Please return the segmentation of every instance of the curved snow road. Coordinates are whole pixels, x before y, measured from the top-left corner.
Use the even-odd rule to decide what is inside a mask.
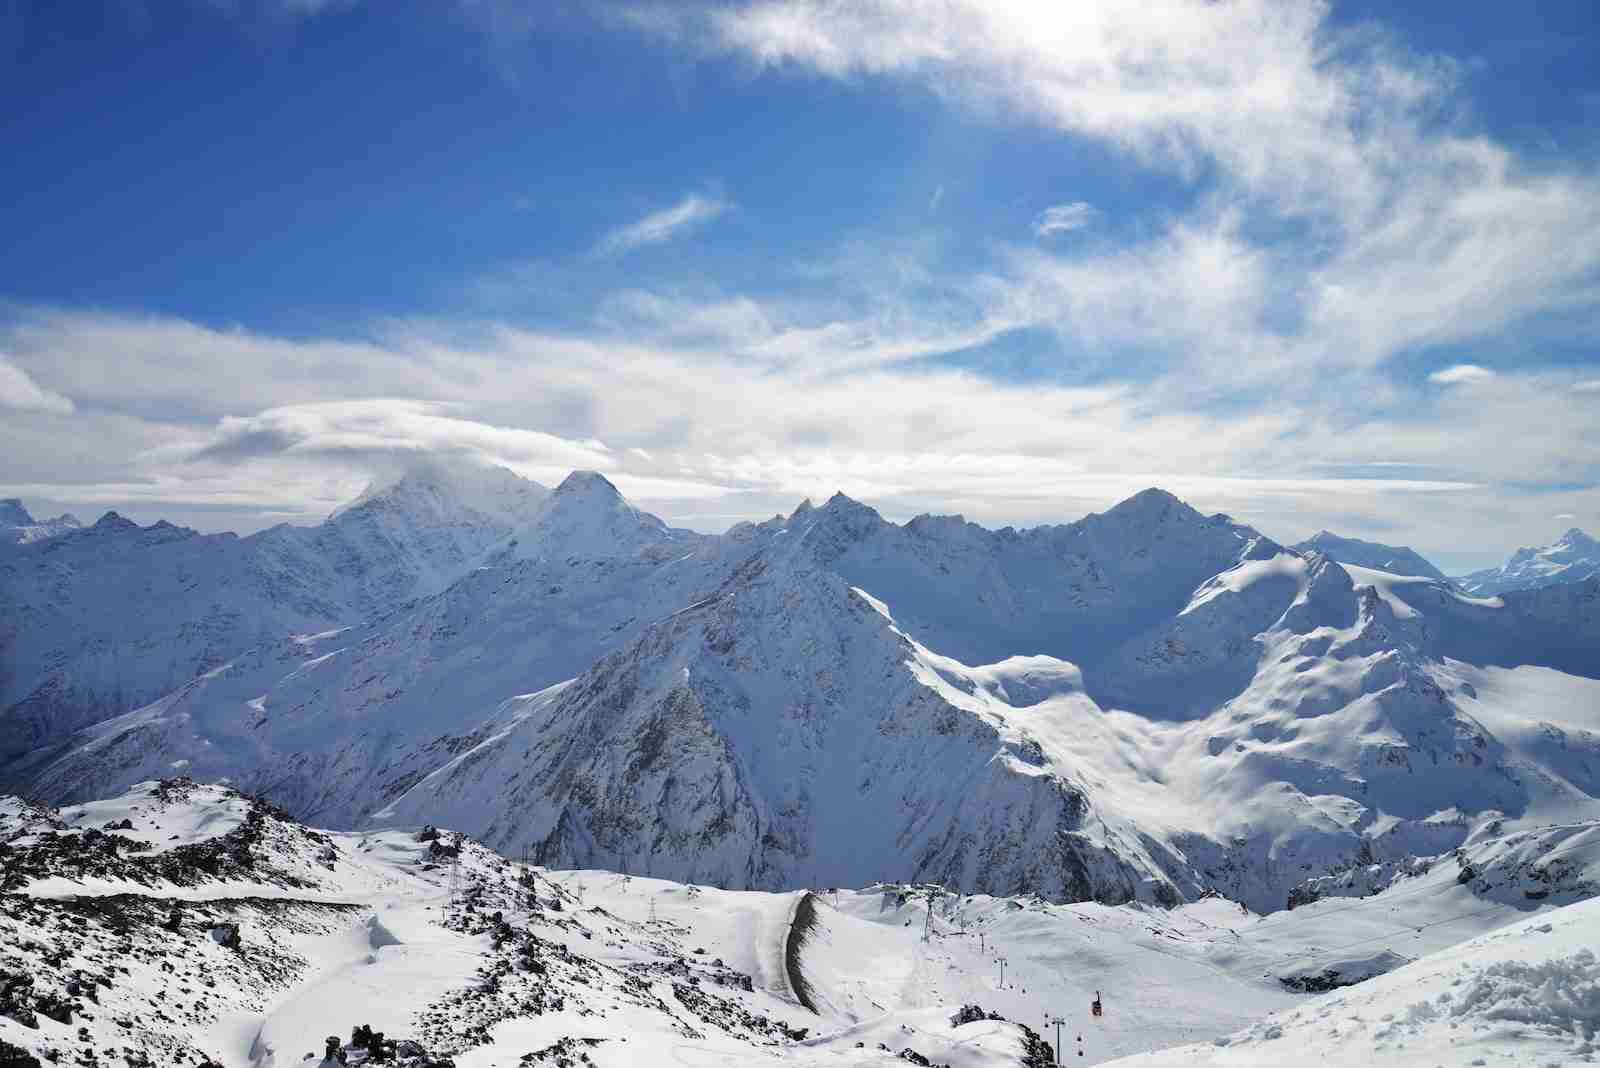
[[[809,891],[804,891],[798,900],[790,919],[785,939],[784,954],[784,967],[789,986],[796,1000],[805,1008],[814,1013],[818,1012],[811,996],[810,984],[803,975],[800,964],[800,951],[811,930],[816,926],[817,918],[814,895]]]

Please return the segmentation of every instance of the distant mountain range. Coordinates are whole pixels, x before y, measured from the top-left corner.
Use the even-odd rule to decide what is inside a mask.
[[[245,539],[115,519],[11,550],[0,565],[6,694],[0,787],[59,803],[105,796],[174,770],[263,792],[298,816],[335,828],[437,822],[560,866],[598,866],[734,887],[860,885],[886,876],[1053,898],[1177,902],[1214,890],[1271,909],[1354,865],[1402,865],[1457,848],[1483,830],[1595,813],[1600,790],[1600,578],[1481,599],[1419,569],[1412,553],[1323,536],[1294,549],[1154,488],[1074,523],[1017,531],[929,515],[898,525],[844,495],[714,537],[673,528],[630,504],[603,475],[577,471],[551,492],[503,472],[434,467],[373,490],[317,528],[279,528]],[[1374,563],[1339,563],[1356,546]]]
[[[1484,596],[1578,582],[1600,575],[1600,543],[1577,528],[1572,528],[1549,546],[1518,549],[1505,565],[1447,579],[1467,593]],[[1298,552],[1321,552],[1340,562],[1392,573],[1446,580],[1445,574],[1412,549],[1343,537],[1324,531],[1292,547]]]
[[[1600,543],[1577,528],[1571,528],[1552,545],[1519,549],[1502,567],[1482,570],[1460,577],[1455,581],[1467,592],[1482,595],[1492,595],[1515,590],[1523,590],[1581,581],[1600,575]]]
[[[434,459],[386,485],[379,485],[320,525],[310,528],[281,525],[243,539],[231,533],[205,535],[164,522],[142,528],[112,511],[86,529],[67,516],[48,522],[58,528],[53,535],[20,538],[0,556],[0,760],[8,759],[78,728],[151,702],[255,646],[299,633],[314,633],[375,618],[414,598],[445,589],[476,563],[485,550],[506,538],[517,523],[548,491],[503,469],[481,469]],[[7,519],[30,519],[19,504],[2,512]],[[31,521],[7,529],[38,530]]]
[[[36,520],[27,510],[18,498],[0,498],[0,553],[12,546],[43,540],[81,528],[81,522],[75,517],[67,513],[51,519]]]

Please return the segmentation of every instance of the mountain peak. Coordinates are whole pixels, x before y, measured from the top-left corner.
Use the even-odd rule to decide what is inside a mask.
[[[875,509],[851,498],[841,491],[834,494],[821,506],[796,511],[795,517],[806,521],[806,534],[810,548],[822,560],[834,559],[848,548],[887,525]]]
[[[1525,547],[1517,549],[1504,565],[1475,572],[1461,577],[1458,582],[1466,592],[1482,595],[1492,595],[1510,591],[1582,581],[1600,574],[1600,543],[1579,528],[1571,527],[1554,543],[1541,547]]]
[[[52,519],[35,519],[18,498],[0,498],[0,546],[23,544],[48,539],[80,528],[81,524],[74,516],[65,513]]]
[[[1183,501],[1175,495],[1170,492],[1158,487],[1150,487],[1136,493],[1120,503],[1124,505],[1138,505],[1144,507],[1159,505],[1184,505]]]
[[[990,532],[970,523],[961,514],[939,515],[924,513],[914,517],[904,525],[908,532],[928,537],[969,538],[974,531],[980,532],[981,537],[1000,532]]]
[[[1320,552],[1340,562],[1396,574],[1421,576],[1444,581],[1445,575],[1434,565],[1408,546],[1395,546],[1340,536],[1323,529],[1312,537],[1289,547],[1298,552]]]
[[[633,506],[607,477],[590,469],[573,471],[551,492],[527,522],[516,527],[516,556],[563,558],[574,556],[590,559],[608,556],[627,556],[666,543],[694,542],[702,536],[672,528],[659,518]]]
[[[850,497],[841,491],[837,491],[819,508],[811,509],[811,514],[822,520],[836,523],[842,520],[850,528],[870,526],[874,522],[882,522],[881,516],[874,508]]]
[[[530,501],[540,499],[548,492],[542,485],[523,478],[507,468],[449,454],[424,454],[407,463],[403,468],[375,478],[357,498],[333,512],[329,519],[336,520],[349,513],[406,501],[405,507],[421,507],[425,510],[440,506],[464,505],[477,511],[509,521],[525,510]]]
[[[1141,491],[1117,504],[1104,514],[1109,517],[1128,518],[1146,520],[1162,520],[1174,514],[1199,516],[1197,511],[1172,493],[1155,486]]]
[[[135,530],[139,528],[137,524],[113,510],[107,512],[93,525],[92,529],[99,531],[113,532],[118,531]]]
[[[615,485],[601,473],[593,470],[573,470],[556,488],[555,493],[566,495],[582,494],[587,495],[597,495],[609,498],[621,499],[622,495]]]
[[[5,498],[0,500],[0,524],[14,526],[32,526],[35,520],[22,504],[20,498]]]

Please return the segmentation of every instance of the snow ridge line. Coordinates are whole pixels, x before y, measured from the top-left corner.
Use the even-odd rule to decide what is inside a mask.
[[[819,1013],[811,997],[811,985],[804,976],[800,966],[800,951],[807,938],[818,922],[814,896],[809,890],[803,892],[798,899],[790,918],[785,939],[784,954],[784,970],[790,991],[801,1006],[814,1013]]]

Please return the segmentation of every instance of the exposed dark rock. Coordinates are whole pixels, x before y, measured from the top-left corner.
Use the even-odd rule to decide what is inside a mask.
[[[1359,980],[1353,980],[1345,977],[1336,969],[1329,969],[1319,974],[1287,977],[1280,977],[1279,981],[1285,988],[1303,993],[1320,993],[1355,984]]]
[[[964,1006],[951,1017],[951,1027],[958,1027],[968,1023],[988,1020],[997,1021],[1004,1021],[1005,1017],[997,1013],[991,1012],[986,1012],[979,1006],[974,1004]]]
[[[1048,1042],[1026,1025],[1016,1024],[1022,1032],[1021,1042],[1023,1053],[1021,1062],[1022,1068],[1052,1068],[1056,1063],[1054,1050]]]
[[[0,1040],[0,1068],[43,1068],[40,1060],[22,1048]]]

